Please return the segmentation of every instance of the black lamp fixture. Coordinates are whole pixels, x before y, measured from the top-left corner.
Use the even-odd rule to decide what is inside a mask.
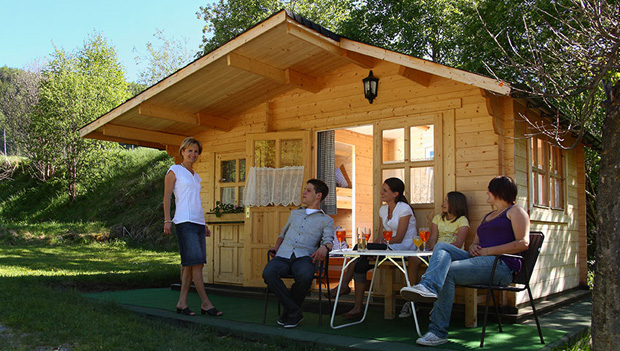
[[[372,104],[374,99],[377,97],[378,83],[379,79],[373,76],[373,74],[372,69],[369,73],[369,76],[363,79],[364,91],[365,98],[367,98],[370,104]]]

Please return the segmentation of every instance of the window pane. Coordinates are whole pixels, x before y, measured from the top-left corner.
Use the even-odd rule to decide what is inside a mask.
[[[245,182],[245,158],[240,160],[239,161],[239,181],[241,182]]]
[[[235,182],[236,180],[236,160],[227,160],[221,162],[221,182],[224,183]]]
[[[244,206],[244,191],[245,187],[244,186],[240,186],[242,187],[239,187],[239,206]]]
[[[222,188],[221,189],[221,202],[225,204],[235,204],[235,188],[233,187],[224,187]]]
[[[543,141],[539,139],[536,139],[536,152],[537,150],[536,156],[537,154],[535,166],[540,169],[544,169],[544,161],[545,159],[544,154],[544,150],[545,150]]]
[[[255,167],[268,167],[275,168],[276,166],[275,140],[267,140],[263,141],[255,141],[255,146],[254,150],[255,158]]]
[[[434,157],[434,125],[425,125],[423,126],[415,126],[410,128],[410,157],[411,161],[428,160],[432,160]]]
[[[383,173],[382,183],[385,179],[393,177],[398,178],[404,181],[404,169],[385,169],[387,170],[383,170],[382,175]]]
[[[404,128],[398,128],[400,129],[384,130],[383,133],[383,163],[398,162],[403,162],[405,157],[404,150]]]
[[[281,140],[281,163],[280,167],[295,166],[302,166],[303,159],[302,150],[303,145],[301,139],[295,139],[291,140]]]
[[[410,169],[411,178],[410,185],[410,202],[415,204],[424,203],[434,203],[434,188],[433,175],[434,171],[433,167],[417,167]]]
[[[536,178],[535,181],[535,203],[541,205],[545,205],[544,200],[544,177],[543,175],[538,173],[534,173]]]
[[[554,147],[550,147],[550,173],[555,174],[560,174],[560,151],[558,148]]]

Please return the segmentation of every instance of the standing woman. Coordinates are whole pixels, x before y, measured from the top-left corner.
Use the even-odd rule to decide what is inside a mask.
[[[182,266],[182,281],[179,299],[176,306],[177,312],[190,316],[196,315],[187,305],[187,298],[192,280],[201,299],[201,313],[213,316],[221,316],[222,312],[218,311],[210,301],[205,291],[202,272],[206,259],[206,238],[212,234],[206,226],[200,195],[201,178],[193,169],[193,165],[197,160],[202,151],[202,144],[194,138],[188,137],[182,143],[180,147],[180,154],[183,158],[181,165],[174,165],[169,168],[165,177],[165,183],[163,203],[165,220],[164,221],[164,234],[171,234],[171,227],[174,222],[176,231]],[[172,220],[170,214],[170,204],[172,192],[175,196],[175,214]]]

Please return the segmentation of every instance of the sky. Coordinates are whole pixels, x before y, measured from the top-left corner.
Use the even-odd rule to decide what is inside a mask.
[[[215,0],[108,0],[104,1],[82,0],[0,0],[0,66],[24,69],[34,62],[49,59],[49,55],[54,52],[54,45],[69,52],[74,52],[82,46],[89,35],[99,31],[106,39],[109,45],[116,48],[119,60],[124,67],[127,81],[137,81],[138,73],[144,69],[144,63],[138,67],[134,58],[138,55],[147,53],[146,42],[152,42],[156,48],[160,42],[153,36],[158,29],[163,31],[165,38],[186,41],[191,53],[198,51],[202,40],[204,21],[197,18],[196,13],[201,7]]]

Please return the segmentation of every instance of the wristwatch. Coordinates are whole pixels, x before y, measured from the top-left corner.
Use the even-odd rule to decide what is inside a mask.
[[[330,249],[327,245],[327,244],[322,245],[327,249],[328,253],[332,251]]]

